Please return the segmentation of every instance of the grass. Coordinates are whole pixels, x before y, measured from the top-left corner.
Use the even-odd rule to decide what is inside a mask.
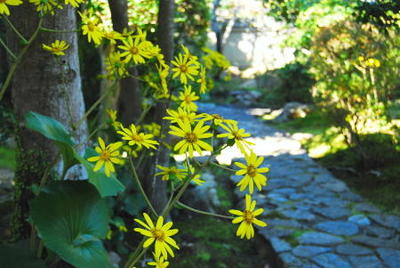
[[[356,147],[349,147],[339,129],[329,120],[329,116],[321,110],[315,110],[304,118],[299,118],[286,122],[272,125],[278,128],[285,130],[292,134],[297,133],[307,133],[312,134],[312,137],[301,141],[302,145],[315,160],[327,168],[337,177],[346,182],[349,187],[380,208],[391,213],[400,214],[400,194],[397,189],[400,189],[400,180],[398,176],[400,169],[398,165],[400,161],[400,153],[396,148],[389,134],[378,133],[361,136],[362,142],[362,146]],[[361,151],[367,156],[361,158]]]
[[[16,159],[15,161],[16,155],[16,154],[15,150],[4,147],[0,147],[0,168],[5,168],[15,170],[16,164]]]

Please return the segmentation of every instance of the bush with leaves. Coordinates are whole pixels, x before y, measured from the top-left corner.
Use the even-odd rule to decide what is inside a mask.
[[[345,129],[348,143],[353,145],[359,143],[359,135],[381,131],[393,132],[390,118],[387,113],[389,100],[399,93],[395,92],[399,85],[398,75],[400,68],[398,56],[399,52],[400,39],[396,30],[392,29],[386,34],[381,33],[377,28],[369,24],[362,25],[351,21],[343,21],[329,27],[321,27],[313,38],[311,50],[311,71],[317,81],[313,94],[317,101],[324,107],[332,111],[332,115],[340,126]]]

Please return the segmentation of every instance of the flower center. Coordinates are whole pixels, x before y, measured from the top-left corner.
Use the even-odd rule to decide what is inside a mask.
[[[184,102],[188,104],[192,102],[192,99],[190,95],[187,95],[186,97],[185,95]]]
[[[138,54],[139,51],[137,47],[131,47],[130,49],[130,53],[134,55]]]
[[[232,132],[232,136],[233,135],[235,140],[242,140],[242,136],[237,132]]]
[[[153,237],[157,240],[163,242],[165,238],[165,234],[164,231],[163,231],[159,229],[153,229],[152,232]]]
[[[96,25],[91,22],[90,21],[87,25],[89,31],[91,32],[95,31]]]
[[[247,168],[247,174],[251,177],[255,177],[257,173],[257,169],[252,165],[249,165]]]
[[[0,3],[4,3],[8,0],[0,0]]]
[[[243,217],[245,222],[249,224],[253,222],[254,217],[252,212],[247,210],[245,210],[244,213]]]
[[[185,65],[180,65],[180,67],[179,68],[182,73],[186,73],[188,69],[189,68]]]
[[[192,132],[188,133],[186,133],[185,138],[189,143],[193,143],[197,142],[198,138],[197,139],[197,135]]]
[[[106,160],[104,161],[109,160],[110,157],[110,153],[107,151],[102,151],[102,152],[99,157],[101,158],[99,159]]]
[[[133,141],[140,142],[144,141],[144,140],[141,136],[136,134],[136,136],[134,133],[132,136],[131,134],[131,138]]]

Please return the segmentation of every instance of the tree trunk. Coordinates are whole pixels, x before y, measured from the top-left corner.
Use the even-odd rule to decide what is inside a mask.
[[[175,0],[160,0],[157,27],[157,41],[164,56],[166,62],[170,63],[173,58],[174,48],[174,40],[173,36],[174,30],[173,28],[174,24],[174,12]],[[156,179],[154,175],[157,164],[165,166],[169,165],[169,158],[168,149],[162,144],[169,141],[168,134],[166,138],[160,142],[160,147],[151,163],[152,165],[149,178],[151,178],[151,199],[155,209],[160,213],[167,203],[167,182]],[[165,135],[168,127],[165,120],[161,119],[165,116],[169,103],[170,102],[160,102],[155,109],[155,122],[160,125]]]
[[[57,119],[71,131],[77,143],[85,143],[87,138],[87,128],[86,119],[77,125],[83,115],[85,110],[82,92],[77,43],[76,24],[75,9],[67,5],[61,10],[57,10],[56,15],[45,15],[43,27],[59,30],[71,30],[71,32],[55,33],[41,32],[28,50],[23,60],[19,65],[13,78],[11,87],[13,103],[18,123],[17,140],[19,148],[15,179],[15,195],[16,207],[13,219],[14,240],[28,236],[30,228],[26,220],[29,214],[29,202],[33,196],[31,189],[31,184],[39,184],[44,173],[49,164],[57,158],[58,152],[54,144],[41,135],[29,130],[23,126],[24,116],[29,111],[37,112]],[[25,38],[29,38],[36,29],[39,19],[33,5],[24,4],[13,10],[10,19]],[[70,46],[64,56],[57,57],[42,49],[42,44],[49,44],[58,39],[66,41]],[[11,48],[17,53],[21,48],[21,43],[15,33],[8,29],[7,40]],[[67,179],[82,179],[82,171],[79,167],[67,175]]]
[[[120,84],[120,90],[118,104],[118,108],[121,122],[125,125],[132,123],[140,116],[141,112],[141,100],[139,80],[130,77],[128,78],[121,79]],[[128,29],[129,25],[128,26],[127,4],[127,0],[108,0],[110,8],[113,27],[114,31],[122,32],[124,28]],[[135,76],[138,76],[137,68],[133,67],[127,71]]]

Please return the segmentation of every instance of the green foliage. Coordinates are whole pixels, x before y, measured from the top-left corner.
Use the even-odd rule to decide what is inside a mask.
[[[101,241],[106,235],[110,218],[109,212],[105,203],[92,185],[83,181],[64,181],[60,182],[55,182],[46,187],[31,203],[32,210],[31,213],[32,220],[38,231],[46,247],[57,253],[60,257],[69,263],[77,267],[111,267],[109,262],[107,253],[104,248]]]
[[[210,11],[206,0],[177,0],[176,3],[176,14],[175,21],[176,33],[178,33],[177,37],[176,37],[179,42],[185,44],[198,50],[205,46],[207,41],[207,33],[209,24],[210,16]]]
[[[31,251],[28,246],[24,247],[17,245],[9,245],[5,244],[0,246],[0,267],[18,267],[25,268],[23,267],[36,268],[45,268],[46,266],[44,262],[36,257]]]
[[[25,117],[26,127],[36,131],[40,133],[49,139],[54,141],[61,153],[63,158],[64,168],[64,173],[72,166],[78,163],[74,156],[74,150],[72,146],[76,144],[75,143],[70,134],[60,122],[52,118],[33,112],[28,112]]]
[[[391,27],[400,27],[400,18],[399,14],[400,10],[400,1],[384,0],[376,0],[374,1],[360,1],[357,6],[356,11],[357,20],[363,23],[372,23],[378,27],[384,30]]]
[[[339,23],[330,27],[320,28],[313,40],[311,59],[311,71],[317,81],[314,92],[314,96],[319,104],[327,108],[338,125],[347,131],[347,139],[350,144],[359,143],[358,136],[362,133],[373,133],[388,125],[391,119],[387,117],[387,100],[395,95],[395,91],[399,84],[395,74],[400,71],[398,56],[400,40],[394,31],[390,33],[390,40],[371,25],[362,25],[349,21]]]
[[[0,168],[6,168],[14,170],[16,166],[16,154],[15,150],[4,147],[0,147]]]
[[[268,104],[266,105],[280,107],[289,102],[312,103],[311,87],[314,85],[314,81],[308,72],[308,67],[298,62],[293,63],[289,63],[282,68],[268,73],[259,78],[259,83],[265,88],[265,92],[263,95],[263,103]]]

